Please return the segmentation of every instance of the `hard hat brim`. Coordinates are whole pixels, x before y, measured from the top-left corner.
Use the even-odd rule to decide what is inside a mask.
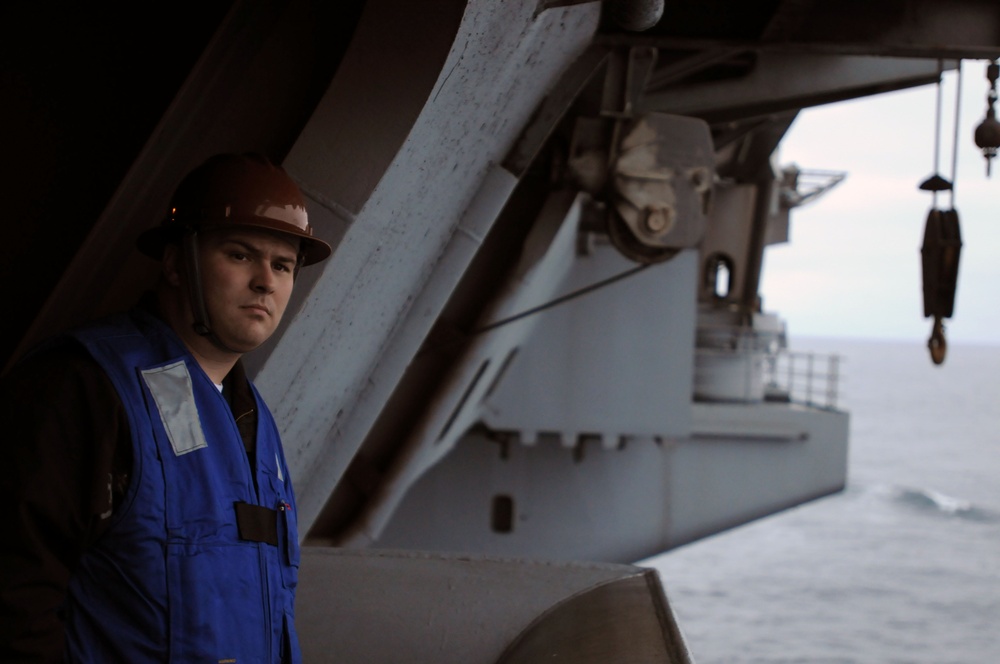
[[[268,230],[280,234],[299,238],[299,253],[301,257],[301,266],[308,266],[323,261],[332,254],[332,247],[325,241],[278,221],[258,217],[251,220],[237,221],[231,219],[221,223],[203,222],[194,227],[200,232],[215,229],[236,229],[240,228]],[[137,237],[136,246],[141,253],[156,260],[162,259],[165,247],[169,244],[178,242],[185,229],[177,224],[164,224],[146,230]]]

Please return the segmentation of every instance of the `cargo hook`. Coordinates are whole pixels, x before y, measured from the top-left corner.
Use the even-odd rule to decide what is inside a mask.
[[[941,365],[944,361],[947,349],[947,344],[944,333],[944,325],[940,316],[936,316],[931,335],[928,341],[928,346],[932,361],[937,365]]]

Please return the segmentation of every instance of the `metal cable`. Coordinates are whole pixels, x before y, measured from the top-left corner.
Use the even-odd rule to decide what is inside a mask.
[[[593,291],[600,289],[620,280],[627,278],[655,264],[649,263],[640,265],[598,282],[589,285],[517,314],[474,330],[469,335],[474,336],[503,326],[524,318],[544,311]]]
[[[952,187],[950,191],[950,201],[951,209],[955,210],[955,191],[957,180],[957,165],[958,157],[960,116],[962,85],[962,62],[959,58],[956,74],[957,87],[956,94],[954,126],[952,167],[951,176]]]

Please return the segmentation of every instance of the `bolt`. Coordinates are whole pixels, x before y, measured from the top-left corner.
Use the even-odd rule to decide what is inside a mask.
[[[660,234],[666,231],[671,224],[670,211],[667,207],[647,207],[644,223],[647,230],[654,234]]]

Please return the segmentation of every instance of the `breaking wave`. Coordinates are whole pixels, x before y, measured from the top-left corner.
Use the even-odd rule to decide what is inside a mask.
[[[902,487],[889,487],[887,492],[895,502],[904,506],[949,517],[984,523],[991,523],[1000,522],[1000,513],[994,510],[980,507],[967,500],[961,499],[928,489],[917,489]]]

